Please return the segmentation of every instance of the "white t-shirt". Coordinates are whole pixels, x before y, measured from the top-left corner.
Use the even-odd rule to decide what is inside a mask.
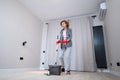
[[[66,30],[63,30],[63,37],[65,41],[67,37]]]

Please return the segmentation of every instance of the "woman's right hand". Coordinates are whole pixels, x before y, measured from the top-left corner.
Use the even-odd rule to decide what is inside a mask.
[[[59,40],[57,40],[56,43],[57,44],[61,43],[61,41]]]

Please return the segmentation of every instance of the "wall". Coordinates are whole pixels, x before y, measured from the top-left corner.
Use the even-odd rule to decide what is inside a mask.
[[[120,4],[120,0],[106,0],[107,4],[107,14],[105,20],[105,27],[107,39],[108,49],[108,51],[110,59],[110,63],[112,63],[112,66],[110,68],[111,70],[116,72],[120,72],[120,67],[115,64],[118,62],[120,62],[120,25],[119,27],[120,23],[120,8],[119,10]]]
[[[95,26],[103,25],[104,27],[104,21],[99,20],[98,14],[97,13],[95,18],[92,18],[92,25]]]
[[[30,13],[25,7],[15,0],[0,0],[0,69],[17,68],[38,68],[40,64],[41,41],[42,31],[42,22]],[[26,46],[22,46],[22,42],[24,41],[28,41],[27,42]],[[22,56],[25,59],[23,60],[18,59]]]

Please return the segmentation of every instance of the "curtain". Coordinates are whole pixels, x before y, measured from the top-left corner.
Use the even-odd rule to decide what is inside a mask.
[[[90,21],[89,17],[77,17],[79,18],[75,18],[69,19],[70,27],[72,30],[72,41],[73,45],[72,45],[71,62],[71,70],[82,71],[95,71],[96,66],[95,65],[94,54],[92,40],[92,29],[91,31]],[[60,25],[60,21],[62,20],[58,20],[56,21],[51,21],[48,23],[47,42],[46,47],[47,45],[46,49],[45,64],[45,69],[48,69],[48,65],[54,65],[54,64],[57,58],[58,65],[59,64],[60,64],[57,53],[56,52],[56,46],[55,42],[56,42],[57,35],[59,35],[61,29],[62,29]]]

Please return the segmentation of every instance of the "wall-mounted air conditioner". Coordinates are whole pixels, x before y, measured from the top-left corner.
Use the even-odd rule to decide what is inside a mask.
[[[104,2],[100,4],[99,17],[100,20],[103,20],[105,17],[107,9],[106,4],[106,2]]]

